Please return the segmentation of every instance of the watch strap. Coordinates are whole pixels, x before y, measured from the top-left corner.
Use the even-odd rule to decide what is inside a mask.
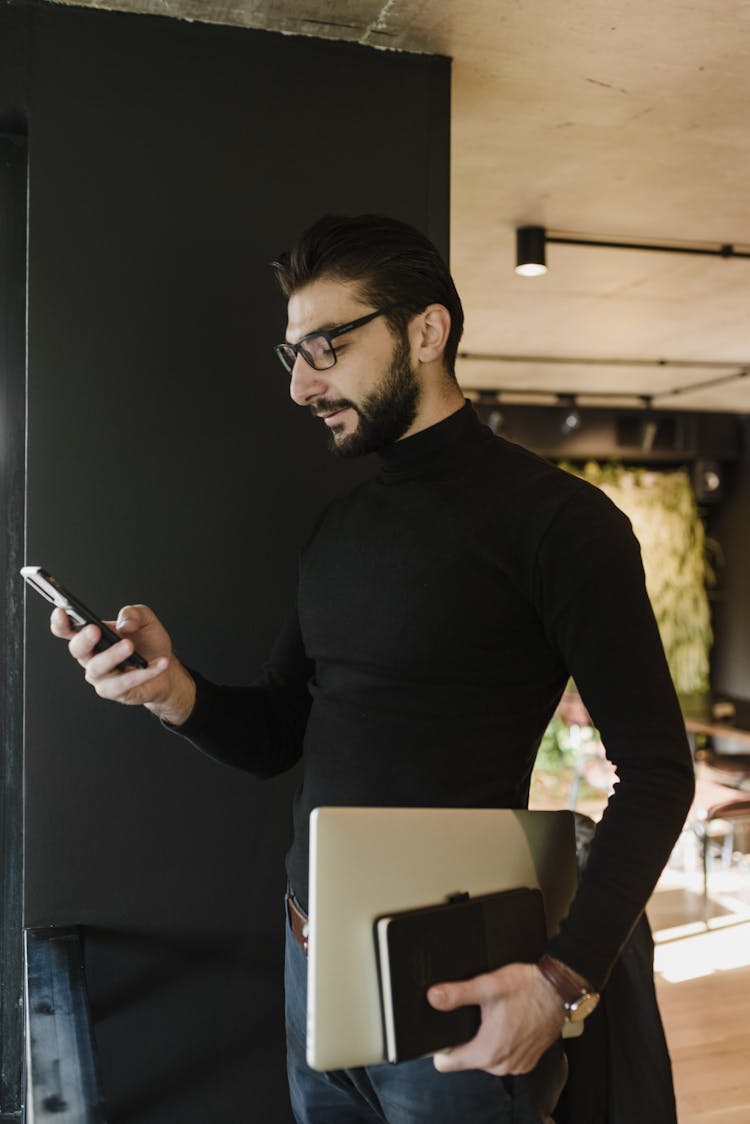
[[[563,1005],[567,1019],[582,1018],[593,1010],[600,998],[593,987],[563,964],[545,953],[537,962],[537,967],[541,973],[555,989],[563,1001]]]

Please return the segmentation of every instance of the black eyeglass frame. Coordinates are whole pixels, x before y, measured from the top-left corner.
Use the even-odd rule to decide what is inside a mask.
[[[291,375],[298,354],[302,356],[311,368],[318,371],[331,369],[337,362],[337,353],[331,341],[340,336],[364,325],[378,317],[394,310],[395,306],[386,306],[362,317],[327,331],[318,330],[307,334],[294,344],[285,341],[274,346],[274,350],[286,372]],[[332,362],[323,367],[317,366],[312,355],[305,347],[305,343],[314,338],[324,338],[329,348],[332,356]],[[290,365],[287,356],[290,351],[294,356]]]

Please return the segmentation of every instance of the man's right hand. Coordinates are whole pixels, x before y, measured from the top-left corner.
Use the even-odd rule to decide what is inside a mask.
[[[120,642],[97,654],[94,649],[100,638],[100,628],[90,624],[79,631],[75,631],[66,612],[58,607],[51,615],[50,628],[55,636],[67,640],[70,653],[85,670],[85,677],[101,698],[129,705],[143,705],[159,718],[178,726],[187,721],[195,702],[195,683],[187,670],[174,655],[170,637],[151,609],[143,604],[121,608],[116,622],[106,622],[121,638]],[[148,662],[147,669],[129,668],[121,671],[117,668],[136,649]]]

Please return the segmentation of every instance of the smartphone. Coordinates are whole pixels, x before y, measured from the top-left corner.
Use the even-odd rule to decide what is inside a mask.
[[[93,650],[97,652],[103,651],[120,641],[121,637],[61,584],[54,576],[41,566],[24,566],[20,572],[25,581],[38,593],[49,602],[65,610],[74,629],[78,631],[88,624],[95,624],[101,631],[101,638]],[[119,667],[124,669],[130,667],[147,668],[147,661],[135,650]]]

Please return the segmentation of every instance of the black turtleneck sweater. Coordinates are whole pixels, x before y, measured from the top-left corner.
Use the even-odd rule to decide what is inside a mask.
[[[294,799],[295,838],[287,860],[290,881],[303,904],[307,901],[308,813],[318,805],[524,807],[539,741],[572,674],[619,775],[571,913],[548,950],[600,986],[655,884],[683,822],[693,793],[692,767],[681,716],[644,584],[639,548],[627,520],[600,491],[488,431],[468,404],[442,422],[382,450],[378,475],[327,507],[301,556],[297,602],[258,682],[248,687],[219,687],[199,677],[196,707],[180,732],[215,759],[266,777],[282,772],[304,755],[304,779]]]

